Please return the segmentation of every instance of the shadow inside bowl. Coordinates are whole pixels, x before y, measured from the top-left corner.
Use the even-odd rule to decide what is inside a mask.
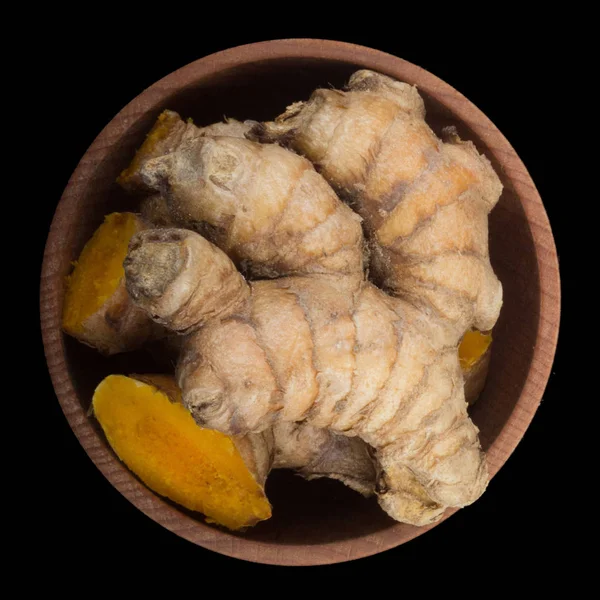
[[[160,112],[167,108],[178,111],[184,118],[192,117],[198,126],[229,118],[263,120],[272,119],[294,101],[307,99],[316,87],[342,87],[357,66],[343,62],[289,58],[264,61],[230,69],[186,87],[153,104],[152,95],[147,95],[138,112],[132,112],[126,130],[115,143],[112,152],[95,166],[93,174],[78,192],[82,209],[74,211],[65,241],[73,261],[104,215],[114,211],[134,210],[139,199],[124,193],[115,182],[117,176],[128,164]],[[504,287],[504,304],[501,317],[495,329],[492,361],[486,389],[472,411],[473,418],[480,429],[484,450],[491,446],[511,414],[526,380],[531,365],[538,327],[540,290],[534,242],[526,216],[516,193],[490,151],[472,132],[461,125],[447,109],[425,95],[429,122],[436,131],[449,124],[456,125],[464,138],[472,140],[492,161],[505,186],[502,197],[490,218],[490,253],[493,266]],[[309,483],[289,472],[276,471],[269,478],[267,492],[274,509],[273,518],[242,534],[246,538],[264,542],[306,545],[332,542],[369,534],[397,525],[381,511],[374,499],[366,499],[336,481],[320,480]],[[106,358],[68,338],[65,344],[68,367],[79,398],[87,412],[94,389],[104,376],[112,373],[161,372],[162,366],[150,352],[143,351]],[[89,417],[96,431],[104,437],[93,417]],[[202,516],[186,513],[202,522]],[[64,276],[69,266],[65,261]]]
[[[511,184],[503,178],[505,189],[490,218],[490,253],[492,265],[503,286],[503,308],[493,332],[493,343],[490,370],[482,396],[472,411],[472,418],[479,428],[482,447],[486,450],[493,444],[511,414],[520,396],[532,365],[540,321],[540,280],[532,233],[523,208]]]

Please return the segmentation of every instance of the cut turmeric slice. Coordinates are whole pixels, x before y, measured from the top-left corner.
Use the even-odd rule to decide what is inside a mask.
[[[169,386],[158,380],[154,385],[150,377],[143,377],[144,381],[121,375],[110,375],[102,381],[96,389],[92,402],[94,414],[101,425],[109,443],[119,457],[150,489],[190,510],[203,513],[209,522],[217,523],[233,530],[250,526],[271,516],[271,508],[263,489],[245,462],[232,439],[221,433],[199,427],[189,412],[176,397],[169,397]]]
[[[146,227],[143,221],[134,213],[113,213],[108,215],[85,246],[74,266],[72,273],[68,276],[63,311],[63,331],[106,354],[111,354],[136,348],[158,333],[159,328],[147,315],[132,303],[125,288],[123,264],[131,237]]]

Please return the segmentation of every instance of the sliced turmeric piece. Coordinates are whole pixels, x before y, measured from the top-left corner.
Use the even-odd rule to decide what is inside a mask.
[[[257,466],[260,456],[245,461],[233,440],[224,434],[198,426],[187,409],[181,403],[178,393],[170,392],[177,387],[171,377],[153,381],[151,376],[142,377],[144,381],[121,375],[110,375],[99,384],[95,391],[92,403],[94,413],[113,449],[122,461],[152,490],[191,510],[203,513],[209,522],[217,523],[233,530],[250,526],[271,516],[271,507],[264,493],[263,484],[251,470]]]
[[[144,222],[134,213],[111,213],[86,244],[74,266],[72,273],[68,276],[63,311],[63,331],[106,354],[130,350],[140,346],[159,331],[159,327],[142,311],[132,303],[125,288],[123,262],[126,256],[130,239],[137,232],[146,228]]]
[[[118,177],[117,182],[126,189],[132,190],[140,187],[144,188],[139,172],[140,169],[146,161],[156,156],[166,153],[171,142],[170,136],[174,134],[181,134],[185,127],[184,123],[180,121],[178,114],[172,111],[166,110],[160,114],[156,122],[151,130],[146,137],[142,145],[137,152],[131,164]]]

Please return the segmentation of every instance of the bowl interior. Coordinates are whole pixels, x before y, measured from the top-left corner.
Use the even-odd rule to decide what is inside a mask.
[[[78,192],[82,209],[74,212],[64,231],[64,244],[68,255],[63,262],[64,274],[104,215],[113,211],[135,210],[139,199],[126,194],[115,183],[116,177],[128,164],[161,110],[171,108],[200,126],[220,120],[225,116],[240,119],[268,120],[282,112],[288,104],[308,97],[316,87],[342,87],[357,66],[346,62],[289,58],[262,61],[227,69],[214,76],[206,77],[172,93],[149,112],[136,115],[127,121],[124,132],[114,140],[111,151],[98,161],[89,180],[83,182]],[[494,332],[493,356],[487,386],[472,412],[472,417],[479,428],[484,449],[490,449],[512,412],[527,378],[536,341],[539,316],[540,292],[535,248],[530,228],[520,201],[504,172],[496,162],[495,167],[505,186],[502,198],[490,217],[490,248],[492,264],[504,287],[504,308]],[[374,499],[365,499],[336,482],[323,480],[308,483],[288,472],[273,472],[267,485],[267,492],[274,507],[273,518],[242,534],[245,538],[277,544],[321,544],[372,534],[390,527],[403,528],[383,514]],[[65,341],[68,368],[79,399],[87,411],[95,387],[104,376],[113,373],[149,372],[163,369],[160,360],[147,350],[103,359],[94,351],[67,337]],[[462,137],[473,141],[494,163],[494,159],[483,142],[445,107],[422,92],[427,106],[428,122],[438,134],[443,126],[455,125]],[[492,475],[503,463],[491,451],[489,458]],[[98,424],[90,417],[101,443],[108,447]],[[202,522],[202,515],[190,515]]]

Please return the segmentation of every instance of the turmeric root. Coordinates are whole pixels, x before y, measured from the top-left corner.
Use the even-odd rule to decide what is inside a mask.
[[[360,218],[339,200],[331,188],[306,159],[278,146],[257,144],[237,136],[242,124],[225,124],[202,129],[181,120],[176,113],[165,110],[130,165],[118,180],[127,189],[144,189],[159,193],[164,199],[173,224],[196,230],[223,250],[240,266],[256,277],[269,277],[300,273],[355,273],[362,276],[363,262],[363,245]],[[215,131],[229,135],[215,137],[206,134]]]
[[[200,328],[193,326],[194,314],[188,310],[187,335],[177,367],[177,377],[185,403],[198,423],[234,436],[263,432],[280,423],[301,421],[317,428],[358,437],[374,448],[382,473],[378,482],[380,504],[395,519],[422,525],[440,517],[446,506],[464,506],[479,497],[488,482],[485,460],[478,443],[476,428],[467,416],[457,347],[445,345],[445,339],[422,313],[403,300],[389,297],[371,284],[348,277],[313,275],[244,283],[248,289],[217,318],[207,320],[201,305],[197,316]],[[210,272],[217,262],[202,258],[205,243],[189,243],[200,236],[190,231],[168,229],[157,232],[141,232],[134,237],[125,266],[127,287],[135,300],[144,296],[142,281],[156,284],[151,293],[154,311],[161,302],[161,292],[183,281],[215,281]],[[179,272],[166,275],[152,255],[164,253],[155,240],[159,232],[164,243],[198,255],[179,262]],[[239,275],[231,266],[212,290],[215,296],[233,284],[240,285]],[[183,295],[181,308],[174,304],[159,318],[169,328],[171,314],[177,316],[188,301]],[[193,278],[187,271],[189,264],[196,270]],[[210,296],[211,287],[201,292]]]
[[[492,338],[491,333],[487,333],[473,330],[466,332],[459,346],[459,358],[465,383],[465,397],[468,404],[471,405],[475,403],[484,388],[490,363]]]
[[[159,335],[160,329],[146,314],[132,303],[125,289],[123,265],[129,242],[133,234],[146,228],[145,223],[133,213],[115,213],[108,215],[85,246],[68,277],[63,312],[63,330],[68,334],[106,354],[112,354],[137,348],[150,339]]]
[[[175,382],[166,377],[146,376],[140,379],[118,375],[111,375],[103,380],[96,389],[92,404],[94,413],[102,427],[111,446],[122,461],[152,490],[191,510],[205,514],[209,520],[235,530],[252,525],[271,516],[271,507],[264,493],[264,483],[272,461],[270,444],[264,436],[236,441],[219,432],[198,427],[189,413],[181,403]]]
[[[496,322],[502,302],[502,288],[489,263],[487,216],[500,197],[502,185],[487,159],[479,154],[472,143],[461,141],[454,131],[445,131],[445,143],[439,140],[426,124],[424,104],[416,88],[371,71],[361,70],[353,74],[345,91],[318,88],[307,103],[297,102],[273,122],[256,125],[249,136],[266,141],[282,141],[311,160],[334,188],[363,218],[371,249],[371,267],[375,277],[383,287],[451,325],[458,340],[469,327],[489,331]]]

